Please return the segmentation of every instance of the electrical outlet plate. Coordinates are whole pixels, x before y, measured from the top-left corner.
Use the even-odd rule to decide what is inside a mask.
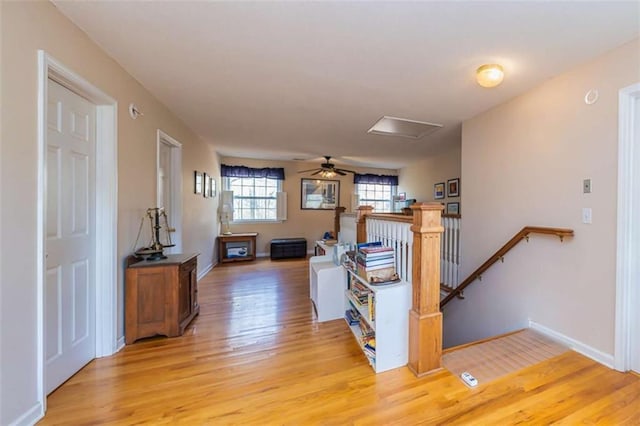
[[[583,193],[591,193],[591,188],[592,190],[591,183],[591,179],[584,179],[583,182]]]

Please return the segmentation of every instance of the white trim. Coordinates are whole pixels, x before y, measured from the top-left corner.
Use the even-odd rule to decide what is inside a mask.
[[[38,116],[37,129],[38,143],[37,210],[36,214],[37,298],[37,394],[42,416],[46,408],[46,391],[44,385],[44,316],[45,222],[45,209],[44,194],[46,172],[47,90],[48,80],[52,79],[76,93],[81,95],[96,105],[96,189],[96,260],[96,310],[96,357],[111,355],[118,350],[117,333],[117,160],[117,102],[90,83],[66,67],[42,50],[38,50]]]
[[[156,205],[160,198],[157,172],[160,167],[160,145],[164,143],[171,145],[174,149],[171,154],[171,172],[172,180],[171,182],[173,198],[172,197],[171,213],[173,217],[169,218],[172,222],[173,226],[176,230],[171,237],[175,247],[171,248],[170,253],[182,253],[182,230],[183,226],[182,219],[182,203],[183,197],[182,190],[183,186],[182,171],[182,143],[173,138],[161,130],[157,128],[156,172]],[[156,207],[164,207],[159,205]]]
[[[44,412],[42,404],[38,402],[28,410],[24,413],[17,419],[8,424],[11,426],[21,426],[23,425],[28,426],[33,425],[44,416]]]
[[[116,353],[125,347],[125,338],[126,337],[122,336],[118,338],[116,346],[117,346]]]
[[[214,267],[218,264],[213,262],[208,265],[198,274],[197,279],[199,281],[214,268]]]
[[[634,152],[634,143],[640,135],[640,129],[634,129],[635,113],[635,103],[640,97],[640,82],[619,90],[618,181],[617,233],[616,290],[615,347],[615,368],[620,371],[627,371],[631,369],[631,346],[634,324],[633,318],[634,312],[640,302],[640,289],[634,289],[634,283],[640,283],[640,278],[637,274],[638,253],[633,253],[632,239],[634,230],[632,216],[636,212],[632,212],[634,178],[637,185],[637,177],[638,171],[633,170],[634,156],[639,156],[639,152]],[[636,339],[639,330],[635,324]]]
[[[608,367],[609,368],[613,368],[614,359],[612,355],[603,352],[583,343],[531,320],[529,320],[529,328],[530,328],[542,334],[567,346],[571,349]]]

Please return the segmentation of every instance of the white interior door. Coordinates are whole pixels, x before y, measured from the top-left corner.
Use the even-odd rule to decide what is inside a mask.
[[[631,369],[640,374],[640,260],[637,259],[640,252],[640,157],[640,114],[640,96],[636,96],[634,100],[633,134],[635,135],[633,153],[633,178],[636,182],[632,186],[632,211],[631,215],[633,223],[632,227],[631,248],[631,265],[633,281],[631,295],[632,300],[630,324],[631,330],[630,348],[631,362]]]
[[[44,321],[45,389],[48,394],[69,378],[95,357],[95,172],[96,108],[93,104],[53,81],[48,80],[46,175],[45,192],[46,226],[45,248]]]
[[[182,185],[181,144],[161,131],[158,131],[157,174],[157,207],[163,207],[167,215],[170,229],[171,240],[175,247],[165,249],[165,253],[181,253],[181,217]],[[165,243],[163,234],[161,235],[162,243]]]

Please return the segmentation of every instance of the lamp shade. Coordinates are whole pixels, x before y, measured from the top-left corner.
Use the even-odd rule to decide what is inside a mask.
[[[489,88],[497,86],[503,81],[504,75],[504,71],[502,66],[497,64],[486,64],[479,67],[476,71],[476,79],[478,84],[483,87]]]

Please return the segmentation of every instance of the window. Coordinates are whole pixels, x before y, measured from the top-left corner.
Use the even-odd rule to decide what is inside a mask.
[[[278,221],[286,219],[286,194],[280,192],[284,178],[284,168],[251,168],[244,166],[234,166],[222,164],[221,171],[224,191],[233,191],[233,222],[252,221]]]
[[[374,212],[393,212],[393,198],[396,194],[397,190],[398,180],[398,176],[392,176],[368,174],[354,174],[355,191],[359,198],[358,205],[368,205],[374,207]]]
[[[397,186],[376,184],[356,184],[356,192],[359,197],[359,205],[368,205],[374,207],[374,212],[392,212],[392,199],[396,192]]]
[[[263,177],[223,177],[223,183],[225,190],[233,191],[233,221],[278,221],[277,202],[277,194],[281,189],[281,180]]]

